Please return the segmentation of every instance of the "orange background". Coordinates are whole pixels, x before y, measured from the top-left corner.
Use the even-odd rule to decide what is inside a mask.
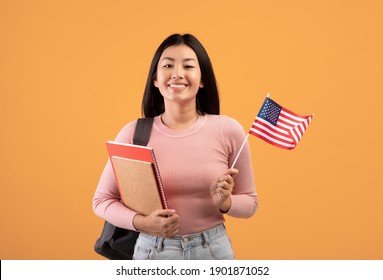
[[[128,1],[116,0],[54,1],[0,0],[0,152],[1,156],[0,201],[0,259],[103,259],[93,252],[93,245],[104,222],[93,214],[91,202],[99,178],[107,158],[104,142],[113,138],[124,124],[140,116],[140,102],[150,62],[159,43],[170,34],[190,32],[197,36],[209,52],[217,75],[222,101],[222,113],[237,119],[248,130],[267,93],[282,105],[300,114],[316,113],[314,119],[297,148],[292,151],[281,150],[254,137],[249,137],[260,204],[257,214],[249,220],[227,219],[227,224],[238,259],[383,259],[383,196],[381,130],[383,43],[383,2],[370,0],[346,1],[308,1],[302,0],[280,1]]]

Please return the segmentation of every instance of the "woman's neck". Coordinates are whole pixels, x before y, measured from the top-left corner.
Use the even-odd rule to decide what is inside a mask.
[[[176,130],[180,130],[185,129],[193,125],[198,119],[199,115],[196,109],[196,108],[189,109],[189,110],[177,108],[173,108],[171,109],[167,108],[163,114],[161,116],[161,120],[165,126],[171,129]]]

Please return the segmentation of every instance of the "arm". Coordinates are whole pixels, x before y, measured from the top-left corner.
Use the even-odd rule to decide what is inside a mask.
[[[258,206],[258,197],[255,186],[253,172],[252,161],[249,144],[246,143],[236,163],[235,167],[239,172],[235,175],[233,185],[232,192],[230,196],[230,208],[226,214],[234,217],[243,218],[249,218],[255,213]],[[236,121],[227,117],[222,119],[222,138],[226,147],[228,148],[229,158],[228,166],[231,166],[242,144],[246,137],[242,126]]]
[[[102,173],[93,198],[93,210],[96,215],[108,221],[118,227],[135,230],[132,222],[133,218],[136,214],[135,212],[125,207],[120,201],[120,197],[113,170],[110,160],[109,159]],[[124,126],[118,134],[115,140],[121,142],[128,143],[132,143],[132,141],[135,125],[135,121]]]

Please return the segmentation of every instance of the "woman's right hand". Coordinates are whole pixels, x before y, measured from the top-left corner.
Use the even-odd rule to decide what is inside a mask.
[[[145,216],[138,214],[134,217],[133,222],[134,227],[140,232],[160,237],[167,238],[174,236],[178,232],[179,222],[179,216],[175,212],[175,210],[171,209],[164,209],[162,210],[157,210],[153,211],[149,216]]]

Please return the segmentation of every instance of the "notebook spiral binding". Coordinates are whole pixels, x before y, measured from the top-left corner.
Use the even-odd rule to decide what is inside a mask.
[[[159,185],[159,189],[161,198],[162,205],[164,209],[168,209],[168,205],[165,194],[164,188],[160,174],[160,171],[157,163],[156,158],[154,154],[154,150],[151,150],[151,152],[153,160],[153,165],[155,169],[156,172],[155,172],[158,185]]]

